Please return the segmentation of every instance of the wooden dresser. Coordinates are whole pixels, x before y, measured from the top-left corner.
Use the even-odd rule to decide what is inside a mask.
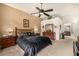
[[[54,36],[55,38],[54,33],[55,32],[43,32],[43,36],[45,36],[53,40],[55,40]]]
[[[6,48],[12,46],[16,44],[16,37],[12,36],[7,36],[9,37],[1,37],[0,40],[0,44],[2,48]]]

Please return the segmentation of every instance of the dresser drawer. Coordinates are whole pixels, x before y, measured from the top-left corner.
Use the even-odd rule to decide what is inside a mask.
[[[3,42],[1,44],[3,48],[6,48],[12,46],[16,44],[16,38],[14,37],[9,37],[5,38],[6,37],[2,38],[1,42]]]

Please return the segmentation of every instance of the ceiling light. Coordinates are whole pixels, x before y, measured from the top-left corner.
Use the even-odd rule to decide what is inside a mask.
[[[42,15],[43,15],[43,13],[39,13]]]

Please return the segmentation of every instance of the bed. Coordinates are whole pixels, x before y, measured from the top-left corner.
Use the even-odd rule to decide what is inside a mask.
[[[24,56],[36,56],[37,55],[37,56],[74,56],[74,52],[73,52],[73,40],[69,38],[69,39],[67,38],[67,39],[66,38],[63,40],[62,38],[61,40],[57,40],[57,41],[50,41],[50,39],[46,37],[43,37],[43,39],[40,40],[43,41],[44,38],[47,38],[46,41],[47,41],[47,43],[46,46],[43,46],[44,47],[33,53],[29,53],[29,50],[31,51],[29,48],[27,52],[27,48],[26,45],[29,46],[29,40],[33,41],[32,39],[29,38],[38,38],[39,36],[30,35],[30,36],[24,36],[25,34],[23,36],[20,36],[18,37],[19,40],[17,41],[17,44],[24,51]],[[19,29],[17,28],[16,32],[17,34],[16,34],[18,36],[18,35],[21,35],[22,33],[31,32],[33,33],[33,29]],[[35,50],[35,49],[37,50],[36,47],[35,47],[36,45],[33,45],[30,43],[30,46],[33,46],[30,48],[35,47],[33,50]],[[28,42],[28,44],[27,43],[24,44],[25,41],[27,41]],[[21,37],[24,37],[25,39],[22,38],[21,40]],[[22,41],[24,41],[22,45]],[[41,45],[42,46],[44,42]],[[20,53],[22,53],[21,51]],[[52,42],[52,45],[51,42]],[[34,42],[36,42],[34,41]],[[35,39],[36,40],[36,39]],[[38,44],[39,45],[39,44]],[[25,47],[24,47],[25,46]],[[25,47],[26,47],[26,48]],[[19,49],[18,50],[19,50]]]
[[[25,51],[24,56],[33,56],[37,55],[38,51],[39,52],[46,47],[50,45],[52,45],[52,44],[51,40],[47,37],[35,35],[33,31],[33,29],[17,29],[16,27],[16,31],[17,41],[16,41],[19,47],[21,47],[24,51],[24,53]]]
[[[15,27],[15,36],[17,36],[17,37],[21,35],[25,35],[27,32],[28,35],[34,34],[34,29],[32,28],[23,29],[25,28],[19,28]],[[30,33],[31,34],[29,34],[29,33]]]

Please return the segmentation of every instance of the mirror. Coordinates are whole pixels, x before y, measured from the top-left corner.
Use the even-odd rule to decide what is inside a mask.
[[[45,31],[48,32],[53,32],[53,24],[46,24],[45,27]]]

